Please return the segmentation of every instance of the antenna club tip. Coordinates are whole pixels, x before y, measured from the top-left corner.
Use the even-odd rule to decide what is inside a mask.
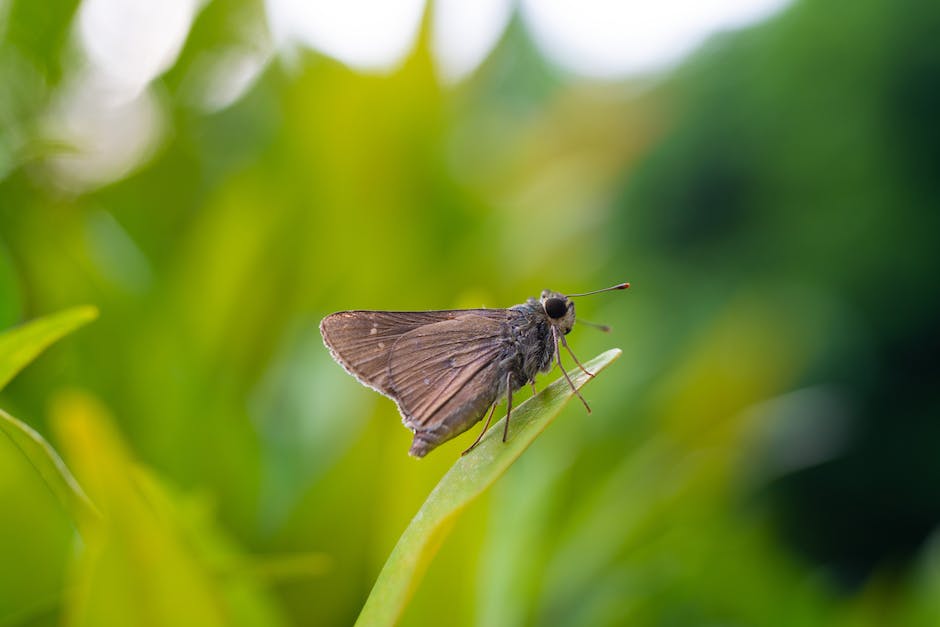
[[[580,297],[605,292],[616,290],[621,290],[629,288],[630,284],[626,282],[609,287],[598,290],[583,293],[575,294],[569,294],[568,297]]]

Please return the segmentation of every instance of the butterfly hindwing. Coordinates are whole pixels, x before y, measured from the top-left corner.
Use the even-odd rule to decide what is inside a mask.
[[[499,365],[508,345],[508,325],[503,321],[464,312],[462,316],[417,328],[401,336],[396,342],[389,357],[387,382],[402,414],[404,423],[416,433],[412,453],[421,456],[438,444],[461,433],[477,422],[499,395],[502,375]]]

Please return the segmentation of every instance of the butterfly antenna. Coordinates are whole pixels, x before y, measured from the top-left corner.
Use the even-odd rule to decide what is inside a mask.
[[[627,281],[610,287],[585,293],[568,295],[568,297],[577,297],[590,295],[609,291],[626,289],[630,287],[630,285]],[[610,332],[611,328],[609,326],[590,322],[582,319],[579,322],[598,329],[603,332],[606,333]]]
[[[611,330],[611,326],[591,322],[578,318],[578,324],[583,324],[597,329],[605,333],[609,333]]]
[[[568,294],[567,297],[577,297],[590,295],[609,291],[618,290],[623,290],[629,288],[630,286],[629,282],[625,282],[610,287],[589,292],[585,293],[575,294]]]

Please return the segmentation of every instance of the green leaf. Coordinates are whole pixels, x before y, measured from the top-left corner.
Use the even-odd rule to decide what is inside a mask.
[[[96,307],[82,306],[73,308],[29,322],[0,334],[0,390],[4,387],[12,378],[48,346],[65,335],[96,318],[98,314]]]
[[[461,510],[481,494],[497,480],[560,412],[574,394],[564,378],[560,378],[536,395],[513,410],[509,436],[506,443],[501,442],[504,419],[492,427],[477,447],[468,454],[459,458],[436,486],[400,538],[381,571],[356,623],[360,627],[395,625],[428,564]],[[590,372],[597,373],[621,355],[620,349],[610,349],[584,365]],[[591,377],[578,370],[570,373],[575,386],[580,389]]]
[[[72,627],[105,627],[183,625],[239,627],[278,627],[286,623],[274,603],[239,552],[214,522],[211,503],[197,495],[190,497],[178,493],[139,463],[131,449],[127,446],[105,407],[94,397],[78,390],[59,394],[52,405],[52,421],[67,457],[102,513],[97,524],[89,525],[89,532],[72,568],[72,589],[65,602],[63,623]]]
[[[0,409],[0,430],[21,453],[42,479],[45,484],[69,515],[81,532],[89,521],[97,519],[98,512],[61,458],[43,437],[29,426]]]
[[[98,518],[97,511],[58,454],[40,434],[24,423],[0,409],[0,430],[36,471],[50,491],[58,500],[81,532],[88,521]],[[70,309],[35,320],[0,334],[0,388],[4,387],[17,373],[53,342],[98,316],[95,307],[83,306]]]

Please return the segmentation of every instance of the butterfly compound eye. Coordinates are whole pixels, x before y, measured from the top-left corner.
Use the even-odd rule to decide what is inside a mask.
[[[562,299],[554,298],[550,298],[545,301],[544,306],[546,312],[551,319],[560,319],[567,313],[567,307],[565,303]]]

